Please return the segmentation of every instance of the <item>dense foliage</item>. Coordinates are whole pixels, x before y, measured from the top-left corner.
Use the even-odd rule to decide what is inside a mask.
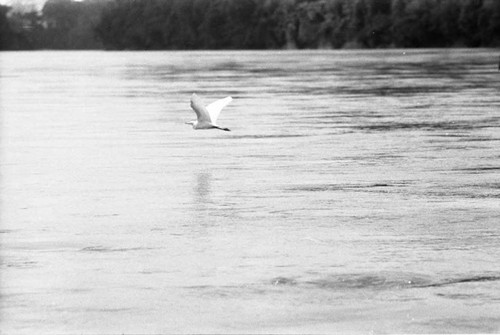
[[[407,47],[500,46],[500,0],[105,0],[87,0],[80,2],[69,0],[48,0],[41,13],[9,13],[7,7],[0,5],[0,49],[33,49],[40,48],[63,49],[94,49],[98,48],[147,50],[152,49],[258,49],[281,48],[354,48]]]
[[[100,49],[104,47],[95,32],[95,28],[100,22],[102,13],[107,6],[111,4],[110,0],[87,0],[83,1],[61,0],[48,0],[40,13],[34,10],[27,11],[15,10],[8,11],[8,7],[0,5],[0,23],[2,27],[0,31],[0,50],[19,49]],[[5,29],[2,22],[7,22]]]

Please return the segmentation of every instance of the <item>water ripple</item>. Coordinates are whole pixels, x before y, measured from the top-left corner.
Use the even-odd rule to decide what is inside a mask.
[[[283,138],[295,138],[299,137],[312,136],[309,134],[288,134],[276,135],[269,134],[265,135],[240,135],[228,137],[222,137],[220,138],[229,139],[264,139]]]
[[[90,247],[85,247],[80,250],[80,251],[85,252],[96,252],[100,253],[119,252],[125,252],[143,250],[152,250],[153,248],[138,247],[124,248],[111,248],[100,246],[88,246]]]
[[[357,184],[356,183],[342,184],[312,184],[302,185],[293,187],[286,189],[289,191],[299,191],[314,192],[337,191],[359,191],[380,190],[390,188],[397,188],[404,187],[410,183],[402,180],[401,182],[389,182],[369,183],[365,184],[361,183]]]
[[[332,275],[321,278],[302,281],[291,277],[276,277],[271,279],[270,283],[275,286],[308,286],[322,289],[335,290],[358,289],[369,289],[386,290],[397,289],[426,288],[441,287],[459,284],[489,282],[500,281],[500,275],[477,275],[465,277],[450,278],[439,280],[434,279],[430,276],[410,273],[371,273],[366,274],[352,274]]]

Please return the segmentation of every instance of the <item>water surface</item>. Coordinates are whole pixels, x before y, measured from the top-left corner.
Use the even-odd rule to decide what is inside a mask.
[[[494,50],[387,50],[381,51],[213,52],[12,52],[0,54],[1,162],[1,328],[4,333],[330,333],[334,332],[417,333],[500,333],[500,224],[500,79]],[[188,100],[194,91],[207,102],[232,94],[234,101],[220,115],[219,123],[233,131],[195,131],[183,123],[194,118]]]

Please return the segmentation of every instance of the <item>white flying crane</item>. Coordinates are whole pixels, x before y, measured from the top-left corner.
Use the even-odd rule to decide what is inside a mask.
[[[229,96],[225,98],[216,101],[206,106],[205,107],[200,98],[193,92],[191,99],[191,107],[195,112],[197,116],[197,120],[195,121],[186,122],[186,124],[191,124],[194,129],[218,129],[226,131],[231,131],[227,128],[219,127],[216,123],[218,117],[222,109],[226,106],[232,101],[232,97]]]

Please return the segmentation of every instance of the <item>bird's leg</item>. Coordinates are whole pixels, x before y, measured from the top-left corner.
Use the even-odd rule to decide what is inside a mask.
[[[226,131],[230,131],[230,129],[228,128],[224,128],[217,126],[213,126],[213,128],[214,128]]]

